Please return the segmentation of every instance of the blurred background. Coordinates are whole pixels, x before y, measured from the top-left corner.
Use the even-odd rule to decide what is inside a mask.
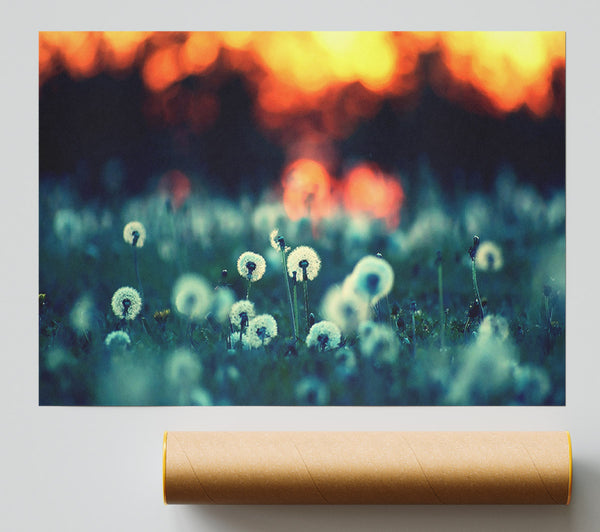
[[[68,180],[83,197],[149,192],[163,174],[175,169],[191,179],[193,190],[205,188],[229,195],[259,195],[267,188],[281,195],[289,165],[300,158],[318,162],[323,172],[310,180],[326,180],[332,195],[349,209],[394,210],[388,206],[363,206],[359,188],[371,180],[386,191],[387,179],[373,180],[373,171],[399,182],[407,193],[420,165],[427,162],[448,195],[475,189],[489,190],[501,167],[509,165],[520,178],[531,183],[544,194],[565,184],[565,34],[561,32],[144,32],[41,32],[39,36],[40,93],[39,104],[40,174],[41,180]],[[349,173],[362,163],[370,163],[352,180]],[[411,194],[403,194],[410,209]],[[399,198],[396,187],[389,190]]]
[[[555,404],[565,404],[565,33],[556,32],[40,32],[39,41],[40,403],[45,404]],[[311,245],[321,257],[322,269],[310,285],[310,310],[318,321],[327,318],[326,294],[345,279],[363,256],[381,253],[394,270],[393,288],[372,318],[385,323],[395,351],[389,361],[376,360],[351,332],[335,355],[314,352],[303,344],[309,328],[303,326],[296,347],[288,345],[291,329],[286,281],[280,250],[269,245],[269,234],[276,228],[290,246]],[[213,288],[227,286],[235,299],[245,298],[248,283],[237,274],[237,259],[249,249],[266,257],[266,274],[251,291],[258,313],[271,313],[280,329],[268,352],[229,350],[221,329],[203,318],[195,328],[173,310],[173,288],[179,276],[189,271],[202,275]],[[111,297],[119,287],[143,285],[143,318],[124,325],[110,310]],[[490,318],[486,329],[474,298],[474,263],[467,252],[477,234],[486,256],[477,263],[480,297]],[[134,219],[144,224],[148,239],[139,253],[123,240],[123,227]],[[127,346],[120,350],[105,343],[116,330],[128,331]]]

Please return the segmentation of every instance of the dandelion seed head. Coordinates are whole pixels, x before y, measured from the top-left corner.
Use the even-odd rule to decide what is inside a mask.
[[[125,348],[131,344],[131,340],[129,335],[124,331],[111,331],[105,338],[104,343],[107,347],[112,349],[117,348]]]
[[[509,336],[509,326],[507,320],[501,316],[493,315],[487,315],[480,324],[478,331],[477,341],[480,342],[495,341],[504,342]]]
[[[489,241],[485,241],[480,243],[476,251],[475,258],[475,264],[478,269],[484,271],[499,271],[503,266],[503,258],[501,248],[496,243]]]
[[[356,356],[353,350],[347,347],[342,347],[336,351],[334,356],[337,366],[342,368],[346,372],[349,374],[354,373],[357,365]]]
[[[399,338],[389,326],[377,323],[369,322],[365,322],[359,329],[359,345],[361,353],[366,357],[371,359],[377,364],[393,364],[397,362],[399,357],[400,345]]]
[[[241,328],[242,320],[245,318],[248,322],[255,317],[255,310],[254,303],[248,300],[241,300],[234,303],[233,304],[230,311],[229,316],[232,325],[237,328]]]
[[[280,253],[282,250],[286,253],[289,252],[291,248],[289,246],[285,245],[285,241],[279,232],[279,228],[276,228],[270,233],[269,238],[271,247]],[[281,247],[283,242],[283,248]]]
[[[248,251],[241,254],[237,262],[237,269],[240,276],[253,282],[260,280],[263,276],[266,270],[266,261],[260,254]]]
[[[232,289],[222,286],[215,289],[211,307],[211,312],[217,321],[221,323],[226,321],[230,313],[232,306],[235,301],[235,295]]]
[[[129,320],[133,320],[138,315],[142,308],[142,300],[140,295],[137,290],[131,287],[120,287],[113,295],[111,302],[113,313],[119,318]]]
[[[344,289],[352,291],[365,299],[374,305],[382,298],[389,294],[393,286],[394,280],[394,273],[392,267],[385,259],[371,255],[362,258],[356,265],[352,273],[344,283]]]
[[[123,235],[124,241],[128,244],[139,248],[143,247],[146,237],[146,230],[143,224],[137,221],[131,221],[125,225],[123,231]]]
[[[326,293],[322,301],[321,308],[322,315],[325,319],[334,323],[346,334],[355,331],[361,323],[369,318],[370,311],[369,304],[361,297],[352,290],[345,290],[340,286],[337,285],[330,288]]]
[[[201,387],[196,387],[191,391],[190,396],[190,401],[192,405],[197,406],[212,406],[214,403],[211,394],[205,388]]]
[[[80,333],[84,333],[90,330],[92,326],[95,310],[93,301],[89,294],[86,294],[77,299],[69,315],[69,318],[72,326]]]
[[[341,332],[339,328],[335,323],[328,321],[321,321],[314,324],[310,329],[306,339],[306,345],[309,347],[316,347],[319,351],[323,351],[335,349],[339,346],[341,339]]]
[[[296,400],[299,405],[323,405],[328,404],[330,395],[328,386],[321,380],[315,377],[305,377],[296,384],[295,392]]]
[[[477,341],[466,349],[462,357],[463,361],[452,380],[445,401],[449,405],[481,405],[502,404],[513,383],[513,375],[516,362],[514,347],[508,342],[483,342]]]
[[[165,377],[168,384],[175,387],[187,386],[189,387],[197,383],[201,377],[203,370],[202,365],[197,355],[193,353],[189,350],[184,348],[179,348],[169,354],[165,364]]]
[[[52,372],[57,372],[67,370],[78,363],[71,353],[60,347],[55,347],[43,353],[44,364],[47,369]]]
[[[247,349],[258,348],[269,343],[278,334],[278,330],[276,320],[270,314],[265,314],[254,317],[250,320],[246,329],[242,337],[243,346]]]
[[[319,256],[314,249],[308,246],[298,246],[288,254],[287,265],[289,277],[293,277],[294,271],[296,274],[296,279],[299,283],[305,280],[314,280],[318,274],[321,267],[321,261]],[[306,279],[303,277],[306,272]]]
[[[551,383],[547,373],[543,368],[531,366],[517,366],[514,370],[514,380],[515,392],[520,404],[529,405],[542,405],[551,391]]]
[[[80,243],[83,238],[83,229],[81,217],[77,212],[69,208],[56,210],[53,221],[53,228],[58,239],[69,245],[75,245]]]
[[[203,319],[211,307],[213,296],[212,291],[207,281],[202,277],[196,274],[188,273],[178,278],[173,288],[172,295],[172,301],[174,306],[178,312],[186,316],[191,320],[197,321]]]

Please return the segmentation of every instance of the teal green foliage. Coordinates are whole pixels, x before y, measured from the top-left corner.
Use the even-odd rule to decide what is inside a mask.
[[[565,217],[556,219],[557,196],[552,197],[554,219],[531,219],[526,211],[511,211],[510,200],[495,191],[486,196],[487,215],[471,220],[467,195],[448,205],[432,198],[405,207],[399,228],[391,232],[373,220],[370,238],[360,247],[346,248],[348,225],[343,218],[324,220],[314,229],[308,220],[286,221],[280,206],[273,205],[280,233],[290,246],[309,245],[319,253],[323,264],[318,276],[308,284],[309,307],[319,322],[321,298],[332,284],[341,283],[362,256],[379,252],[393,266],[395,281],[391,294],[380,301],[380,321],[392,325],[401,345],[397,362],[390,365],[362,355],[356,333],[342,337],[344,356],[336,357],[337,350],[321,352],[306,347],[303,298],[299,297],[299,341],[293,342],[292,323],[280,252],[270,249],[269,234],[276,226],[260,225],[251,217],[256,201],[219,200],[217,207],[209,199],[192,196],[180,210],[171,213],[157,197],[149,195],[127,202],[83,206],[76,198],[61,195],[61,186],[44,185],[40,195],[40,293],[46,294],[39,315],[39,404],[120,405],[214,404],[219,405],[268,405],[325,404],[338,405],[565,404]],[[267,257],[266,275],[254,284],[250,295],[258,314],[270,313],[278,323],[278,335],[266,346],[246,351],[236,342],[240,333],[232,334],[233,346],[228,347],[229,326],[207,318],[191,324],[172,307],[171,292],[178,275],[188,272],[200,273],[214,287],[225,283],[243,300],[248,282],[237,274],[236,260],[247,249]],[[504,341],[478,339],[479,315],[468,317],[473,298],[470,259],[467,252],[475,230],[482,240],[492,240],[502,249],[504,262],[502,270],[476,272],[486,315],[502,316],[507,321],[510,335]],[[134,320],[123,324],[110,310],[111,295],[121,286],[138,287],[131,249],[122,239],[122,228],[133,216],[147,226],[147,240],[136,253],[144,292],[143,312]],[[185,347],[200,364],[201,373],[189,383],[185,366],[173,375],[166,375],[171,353]],[[440,315],[436,255],[439,249],[443,257],[444,306],[446,310],[445,349],[440,350]],[[86,293],[94,303],[89,327],[78,329],[71,316],[74,304]],[[71,209],[79,226],[74,235],[52,225],[58,209]],[[108,332],[121,329],[129,333],[131,344],[110,349],[103,343]],[[431,208],[447,217],[445,222],[422,227]],[[172,309],[164,320],[154,318],[155,312]],[[414,339],[410,307],[416,301]],[[390,319],[390,307],[397,302],[399,314]],[[520,187],[513,182],[511,190],[517,196]],[[230,272],[223,281],[223,268]]]

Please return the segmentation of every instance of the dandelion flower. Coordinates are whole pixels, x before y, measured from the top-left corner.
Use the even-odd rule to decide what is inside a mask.
[[[243,344],[245,348],[257,348],[268,344],[273,337],[277,336],[278,332],[276,320],[270,314],[264,314],[255,317],[249,321],[249,323],[242,337]]]
[[[344,290],[339,286],[333,286],[326,292],[321,305],[321,310],[325,319],[334,323],[339,326],[344,333],[355,331],[358,327],[360,323],[368,319],[370,311],[368,303],[354,292],[350,290]]]
[[[211,313],[217,321],[221,323],[226,321],[229,315],[236,296],[231,288],[220,286],[214,291],[214,295],[211,307]]]
[[[477,341],[466,349],[461,358],[462,362],[457,369],[456,374],[450,382],[448,392],[444,402],[450,405],[488,405],[505,404],[507,395],[511,393],[514,382],[514,372],[517,354],[513,345],[509,342],[483,342]]]
[[[174,351],[168,356],[165,368],[165,376],[168,383],[175,387],[190,386],[198,382],[202,374],[203,369],[200,361],[197,356],[193,354],[189,349],[181,348]]]
[[[177,311],[192,320],[199,320],[203,318],[210,308],[212,300],[212,292],[208,283],[203,277],[195,274],[183,274],[175,283],[172,293],[172,300]]]
[[[397,335],[389,326],[371,322],[367,322],[359,329],[360,349],[364,356],[373,360],[379,364],[385,363],[388,364],[395,364],[398,360],[400,348],[400,343]]]
[[[266,269],[266,261],[260,254],[248,251],[241,254],[237,262],[237,268],[240,276],[252,282],[256,282],[262,278]]]
[[[485,342],[489,340],[504,341],[509,337],[509,328],[507,320],[500,316],[492,315],[488,315],[482,321],[478,331],[478,342]]]
[[[516,366],[513,372],[515,393],[518,399],[519,404],[528,405],[542,405],[551,391],[551,383],[547,373],[543,368],[532,366]]]
[[[125,225],[123,232],[123,238],[126,243],[139,248],[143,247],[146,236],[146,230],[143,224],[137,221],[131,221]]]
[[[295,389],[295,393],[298,404],[303,405],[326,405],[329,401],[330,393],[327,385],[319,379],[314,377],[306,377],[299,381]]]
[[[73,326],[78,332],[83,333],[89,331],[92,327],[95,309],[93,301],[89,294],[85,294],[76,301],[69,315],[70,321]]]
[[[394,273],[390,264],[382,258],[370,255],[362,258],[356,265],[352,273],[346,280],[344,284],[344,289],[352,291],[369,301],[372,305],[376,304],[379,300],[389,294],[393,286],[394,280]]]
[[[231,308],[229,316],[232,325],[237,328],[241,328],[242,321],[247,319],[246,324],[255,316],[255,309],[254,305],[251,301],[247,300],[241,300],[234,303]]]
[[[299,246],[290,252],[287,261],[288,274],[291,278],[296,271],[296,279],[300,282],[305,280],[314,280],[318,274],[321,266],[321,261],[314,249],[308,246]],[[306,279],[304,277],[304,272],[306,272]]]
[[[275,228],[269,235],[270,244],[272,248],[278,251],[282,251],[282,248],[280,242],[281,235],[279,233],[279,229]],[[292,249],[284,244],[283,251],[286,253]]]
[[[306,343],[308,347],[316,347],[321,351],[331,350],[340,346],[341,334],[339,327],[335,323],[328,321],[321,321],[316,323],[312,326],[306,339]]]
[[[113,331],[107,335],[104,341],[105,345],[110,348],[123,348],[131,344],[131,340],[129,335],[124,331]]]
[[[83,235],[83,229],[81,217],[77,212],[71,209],[59,209],[55,214],[53,224],[54,231],[57,237],[62,241],[70,245],[75,245],[81,242]]]
[[[338,376],[342,377],[346,377],[352,375],[356,370],[357,362],[356,357],[353,350],[347,347],[342,347],[336,351],[334,356],[336,364],[336,368],[335,372]]]
[[[192,390],[190,397],[190,403],[195,406],[212,406],[214,403],[211,394],[205,389],[201,387],[197,387]]]
[[[122,287],[115,292],[112,298],[111,304],[113,312],[117,317],[128,320],[133,320],[138,315],[142,308],[142,300],[140,295],[137,290],[131,287]]]
[[[503,265],[503,258],[501,250],[499,246],[493,242],[489,241],[485,241],[480,243],[475,256],[475,263],[477,268],[483,271],[497,271],[501,269]]]

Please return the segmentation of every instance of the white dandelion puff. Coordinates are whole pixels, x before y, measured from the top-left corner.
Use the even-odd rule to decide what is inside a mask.
[[[503,258],[501,248],[493,242],[489,241],[485,241],[480,243],[475,256],[475,264],[478,269],[484,271],[499,271],[503,266]]]
[[[514,373],[517,362],[517,354],[515,348],[510,342],[489,341],[478,341],[467,348],[463,354],[461,363],[451,381],[444,403],[451,405],[492,405],[505,404],[507,395],[511,392],[514,382]]]
[[[509,326],[507,320],[501,316],[491,315],[487,315],[480,324],[478,331],[477,342],[486,342],[489,340],[504,342],[509,336]]]
[[[513,373],[515,393],[519,404],[528,405],[542,405],[551,391],[551,383],[547,373],[543,368],[532,366],[516,366]]]
[[[291,278],[296,271],[296,281],[301,282],[307,279],[313,281],[318,274],[321,267],[321,261],[319,256],[314,249],[308,246],[299,246],[290,252],[287,261],[288,274]]]
[[[190,387],[198,382],[202,374],[203,370],[202,365],[198,357],[189,350],[184,348],[181,348],[174,351],[168,356],[165,367],[165,376],[168,384],[174,387],[179,387],[186,386]]]
[[[381,299],[390,293],[394,282],[394,273],[390,264],[382,258],[372,255],[364,257],[358,261],[352,273],[344,283],[344,289],[353,291],[374,305]]]
[[[400,348],[400,343],[397,335],[389,326],[371,322],[367,322],[359,328],[359,344],[361,353],[366,357],[372,359],[375,363],[382,364],[393,364],[398,361]]]
[[[212,406],[214,403],[211,394],[205,389],[201,387],[197,387],[192,390],[190,397],[190,403],[195,406]]]
[[[178,278],[173,288],[172,295],[172,302],[177,311],[192,320],[196,321],[204,318],[211,306],[213,296],[212,291],[207,281],[202,277],[196,274],[188,273]]]
[[[248,349],[253,348],[257,348],[268,344],[278,333],[276,320],[270,314],[264,314],[255,317],[249,321],[248,325],[242,337],[243,346]]]
[[[278,228],[275,228],[269,235],[269,239],[271,247],[279,252],[283,251],[282,250],[280,242],[281,235]],[[283,249],[284,253],[288,253],[291,249],[289,246],[285,245],[285,240],[283,240],[284,245]]]
[[[123,233],[123,238],[126,243],[139,248],[143,247],[146,237],[146,230],[143,224],[137,221],[131,221],[124,226]]]
[[[297,402],[301,405],[323,405],[328,404],[330,395],[328,386],[321,380],[315,377],[305,377],[296,384],[295,393]]]
[[[81,243],[83,236],[83,229],[81,217],[77,212],[68,208],[60,209],[55,213],[53,223],[54,232],[59,239],[69,245],[75,245]]]
[[[211,313],[218,322],[222,323],[226,321],[228,317],[235,300],[235,294],[231,288],[220,286],[213,292],[213,297],[211,307]]]
[[[237,262],[237,268],[240,276],[252,282],[256,282],[262,278],[266,270],[266,261],[260,254],[248,251],[241,254]]]
[[[251,319],[255,317],[255,309],[254,305],[251,301],[247,300],[241,300],[234,303],[231,308],[229,315],[230,320],[232,325],[236,328],[240,329],[243,321],[245,321],[247,325]]]
[[[95,310],[93,301],[89,294],[85,294],[76,301],[70,313],[69,318],[72,325],[79,333],[84,333],[90,330],[92,326]]]
[[[335,372],[337,376],[342,377],[346,377],[351,375],[356,372],[357,362],[356,357],[353,350],[347,347],[342,347],[335,352],[334,358],[336,362],[336,368]]]
[[[129,335],[124,331],[112,331],[105,337],[104,344],[109,348],[125,348],[131,344],[131,340]]]
[[[131,287],[120,287],[114,294],[111,301],[112,310],[117,317],[128,320],[133,320],[138,315],[142,308],[142,300],[140,295],[137,290]]]
[[[335,323],[328,321],[321,321],[316,323],[311,327],[306,339],[306,345],[309,347],[316,347],[318,350],[323,351],[334,349],[340,346],[341,334],[339,327]]]
[[[321,304],[321,310],[322,314],[325,319],[334,323],[346,334],[356,330],[360,323],[368,319],[370,314],[370,309],[368,303],[354,292],[350,290],[345,290],[340,286],[332,286],[326,293]]]

